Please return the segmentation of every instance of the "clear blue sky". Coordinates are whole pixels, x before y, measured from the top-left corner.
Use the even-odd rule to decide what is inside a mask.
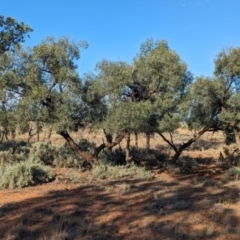
[[[0,0],[0,15],[13,17],[19,21],[23,21],[35,30],[30,34],[31,38],[26,40],[26,46],[32,46],[37,45],[44,38],[50,35],[58,38],[64,35],[69,36],[75,40],[86,40],[89,44],[89,48],[83,51],[81,57],[79,64],[79,70],[80,74],[94,70],[96,63],[104,58],[114,61],[119,60],[126,61],[130,63],[135,56],[139,51],[140,44],[150,37],[156,40],[164,39],[168,41],[170,48],[176,51],[180,56],[182,60],[186,62],[191,72],[196,76],[203,75],[208,76],[212,76],[214,69],[214,60],[217,54],[225,47],[236,47],[240,46],[240,1],[238,0]]]

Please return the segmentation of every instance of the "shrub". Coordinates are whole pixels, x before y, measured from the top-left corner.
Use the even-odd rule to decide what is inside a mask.
[[[126,163],[125,158],[125,151],[123,149],[117,148],[110,153],[108,150],[109,149],[103,149],[105,150],[101,151],[98,157],[98,160],[100,164],[120,165],[121,165]]]
[[[54,161],[53,164],[55,166],[61,167],[65,167],[80,168],[82,161],[82,159],[73,151],[69,145],[69,144],[66,143],[62,146],[57,148]]]
[[[55,146],[50,142],[46,142],[48,143],[42,143],[38,145],[35,145],[31,151],[31,157],[35,159],[37,159],[43,163],[43,164],[58,167],[78,167],[78,169],[81,165],[81,159],[70,147],[66,142],[63,146],[57,147],[59,146]]]
[[[228,169],[227,174],[230,176],[234,177],[234,180],[239,180],[240,178],[240,168],[236,167],[231,167],[233,168]]]
[[[11,164],[27,159],[29,155],[30,149],[30,145],[28,145],[24,142],[20,141],[22,142],[8,142],[1,144],[0,151],[0,166],[2,167],[7,164]]]
[[[153,179],[154,175],[149,171],[144,168],[145,167],[140,167],[132,163],[130,164],[119,166],[113,166],[106,164],[100,164],[95,167],[92,171],[92,175],[95,177],[102,179],[105,179],[112,180],[124,178],[137,179],[145,179],[150,180],[148,179]]]
[[[42,165],[41,163],[33,161],[29,159],[25,161],[22,161],[13,165],[9,164],[0,169],[0,187],[3,188],[11,188],[9,189],[17,188],[21,188],[25,187],[42,183],[48,182],[53,179],[53,177],[51,173],[51,168],[47,166]]]
[[[90,142],[86,139],[81,139],[78,144],[79,148],[83,151],[91,151],[89,152],[93,151],[96,145],[95,143],[91,142]]]
[[[57,154],[57,150],[55,145],[54,147],[50,141],[46,143],[42,143],[34,146],[31,151],[31,157],[37,159],[39,159],[43,164],[48,165],[53,165],[54,160]]]
[[[180,172],[183,173],[191,173],[194,169],[195,168],[199,165],[198,164],[194,159],[187,157],[183,158],[181,158],[177,160],[176,165],[177,166],[180,168]]]

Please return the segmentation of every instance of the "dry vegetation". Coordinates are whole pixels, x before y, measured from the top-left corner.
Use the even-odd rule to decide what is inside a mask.
[[[110,166],[100,169],[98,173],[84,172],[77,168],[53,168],[54,181],[37,186],[33,186],[21,189],[0,189],[0,239],[39,239],[43,240],[81,239],[174,239],[240,239],[240,191],[237,168],[231,172],[225,170],[227,164],[219,157],[220,151],[224,156],[223,136],[219,133],[214,134],[206,134],[187,151],[183,155],[179,164],[179,168],[165,167],[162,156],[166,158],[172,154],[169,148],[155,135],[151,140],[151,149],[160,152],[159,159],[152,160],[151,156],[154,152],[150,151],[148,157],[139,162],[152,172],[134,170],[134,174],[129,174],[130,165],[121,172],[120,168]],[[87,131],[75,134],[76,139],[85,137],[98,143],[102,143],[102,135],[98,133],[90,134]],[[181,129],[176,133],[179,138],[179,142],[185,141],[192,133]],[[52,142],[61,146],[64,142],[59,136],[53,135]],[[145,147],[145,139],[142,135],[139,141],[139,147]],[[142,172],[150,174],[142,179]],[[123,142],[120,147],[125,147]],[[131,143],[134,145],[134,138]],[[20,136],[24,140],[25,136]],[[192,162],[189,167],[188,162]]]

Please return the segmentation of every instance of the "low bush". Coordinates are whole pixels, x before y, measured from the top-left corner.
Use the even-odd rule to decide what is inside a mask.
[[[56,158],[57,154],[57,148],[58,147],[54,146],[50,141],[46,143],[41,143],[33,146],[33,147],[31,150],[31,157],[37,159],[39,159],[43,164],[48,165],[53,165],[54,159]]]
[[[198,167],[198,163],[194,159],[187,157],[183,157],[185,158],[181,158],[177,160],[176,165],[176,166],[180,168],[180,172],[183,173],[190,173],[194,171],[194,169]]]
[[[52,166],[57,167],[75,167],[79,168],[81,166],[82,160],[70,147],[66,142],[63,146],[58,147],[52,144],[51,142],[46,142],[48,143],[42,143],[34,146],[32,150],[31,149],[30,157],[37,159],[43,163],[43,164]]]
[[[30,148],[31,146],[22,141],[18,142],[6,142],[1,144],[0,147],[0,166],[2,167],[7,164],[13,164],[17,162],[19,162],[28,158],[30,152]]]
[[[240,168],[238,167],[232,167],[228,169],[227,174],[232,177],[235,179],[233,180],[239,180],[240,178]]]
[[[119,148],[116,149],[115,149],[111,152],[107,149],[105,149],[99,153],[98,160],[100,164],[120,165],[121,165],[126,163],[125,158],[125,151],[123,149]]]
[[[132,163],[131,164],[114,166],[106,164],[100,164],[95,167],[92,171],[92,175],[97,178],[104,179],[113,180],[125,178],[132,179],[144,179],[148,180],[153,179],[154,175],[143,167],[140,167]]]
[[[53,178],[52,174],[51,173],[51,167],[42,165],[40,162],[37,162],[30,159],[27,160],[23,161],[22,161],[13,165],[11,164],[6,165],[2,168],[0,170],[0,187],[3,188],[11,188],[9,189],[17,188],[21,188],[48,182],[52,180]]]

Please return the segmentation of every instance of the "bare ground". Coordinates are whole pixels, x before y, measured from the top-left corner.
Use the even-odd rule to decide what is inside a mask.
[[[229,178],[221,168],[207,161],[210,157],[214,158],[220,152],[210,146],[206,149],[192,150],[186,154],[199,158],[202,162],[198,171],[190,174],[169,173],[153,170],[155,175],[154,180],[149,181],[125,179],[118,181],[97,180],[92,178],[89,172],[82,173],[76,169],[72,174],[79,177],[75,183],[69,181],[66,177],[68,173],[66,169],[55,169],[57,177],[54,182],[38,186],[14,190],[0,190],[0,239],[81,239],[85,240],[90,239],[102,240],[107,239],[151,240],[155,239],[216,239],[220,240],[231,239],[240,239],[240,191],[239,182]]]

